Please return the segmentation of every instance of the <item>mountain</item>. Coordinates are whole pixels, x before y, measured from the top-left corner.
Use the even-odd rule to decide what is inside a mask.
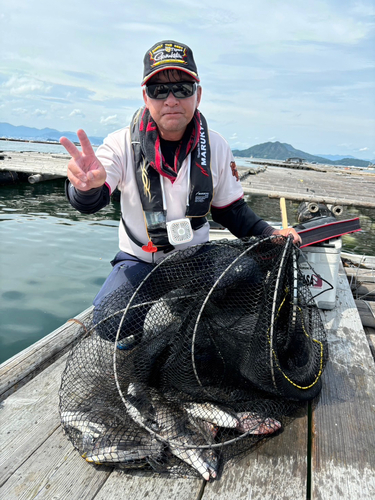
[[[278,142],[268,142],[254,146],[244,150],[233,150],[234,155],[240,157],[248,157],[281,160],[286,160],[287,158],[296,157],[312,162],[336,165],[367,167],[372,161],[359,160],[350,156],[345,157],[338,155],[323,155],[319,156],[310,154],[296,149],[291,145],[286,143],[282,143]],[[0,138],[58,142],[61,136],[65,136],[73,142],[77,142],[77,137],[75,133],[67,131],[62,132],[55,129],[48,128],[40,129],[23,126],[14,126],[8,123],[0,122]],[[100,145],[103,141],[103,137],[89,136],[91,143],[95,146]]]
[[[370,162],[350,157],[341,157],[338,159],[333,161],[324,157],[313,155],[296,149],[289,144],[278,142],[268,142],[257,145],[244,150],[232,150],[234,156],[241,157],[250,157],[264,159],[285,160],[292,157],[296,157],[312,162],[335,165],[352,166],[367,167]]]
[[[65,136],[73,142],[77,142],[77,136],[75,133],[67,131],[61,132],[55,129],[46,128],[40,129],[22,126],[14,126],[8,123],[0,122],[0,137],[5,138],[29,140],[58,142],[61,136]],[[89,139],[93,145],[99,145],[103,142],[103,138],[101,137],[90,136]]]
[[[339,155],[321,154],[317,154],[316,156],[322,157],[333,161],[345,159],[343,158],[350,158],[354,159],[356,158],[350,155],[345,156],[343,155]]]

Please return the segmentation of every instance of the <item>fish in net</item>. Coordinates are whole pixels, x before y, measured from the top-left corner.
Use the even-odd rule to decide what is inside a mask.
[[[217,479],[228,461],[252,449],[256,443],[280,430],[298,411],[305,402],[315,397],[321,391],[321,376],[328,358],[326,335],[320,316],[298,266],[299,249],[294,246],[290,238],[273,236],[266,238],[254,237],[231,241],[223,240],[196,246],[170,254],[147,273],[139,274],[131,284],[124,285],[105,297],[95,309],[91,324],[85,325],[88,333],[70,353],[60,387],[60,415],[64,431],[82,456],[92,464],[105,464],[123,469],[141,468],[163,474],[202,477],[207,480]]]

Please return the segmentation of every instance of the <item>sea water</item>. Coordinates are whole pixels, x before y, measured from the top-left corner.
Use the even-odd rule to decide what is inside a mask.
[[[119,202],[114,201],[95,215],[82,215],[70,206],[65,197],[63,179],[33,185],[26,183],[10,186],[0,187],[0,363],[42,338],[91,305],[94,298],[111,269],[110,261],[118,251],[118,222],[120,218]],[[344,218],[360,216],[363,232],[343,237],[343,249],[356,253],[374,255],[375,243],[375,209],[345,208]],[[251,196],[246,199],[255,212],[272,224],[280,224],[280,210],[278,200],[260,196]],[[34,151],[62,153],[64,149],[58,145],[0,141],[0,150],[29,151],[32,146]],[[298,203],[287,202],[289,224],[296,223]]]

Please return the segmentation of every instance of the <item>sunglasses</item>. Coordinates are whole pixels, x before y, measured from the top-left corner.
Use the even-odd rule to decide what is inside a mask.
[[[196,82],[175,82],[173,83],[161,83],[151,84],[146,86],[146,93],[150,98],[155,99],[166,99],[169,95],[171,90],[175,98],[180,99],[187,98],[193,96],[196,91],[197,87]]]

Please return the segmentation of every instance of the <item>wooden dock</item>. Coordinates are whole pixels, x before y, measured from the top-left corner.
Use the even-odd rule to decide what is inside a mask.
[[[31,183],[60,178],[66,178],[67,174],[67,165],[70,158],[69,154],[55,154],[32,152],[4,152],[0,153],[0,186],[2,182],[1,176],[9,184],[27,180]]]
[[[263,195],[273,198],[283,198],[295,201],[301,201],[338,205],[345,205],[371,208],[375,208],[375,202],[373,194],[375,190],[375,174],[357,169],[343,169],[328,166],[324,169],[313,164],[313,168],[299,169],[282,166],[280,162],[279,166],[269,166],[256,175],[248,176],[241,181],[245,193]]]
[[[68,350],[76,338],[79,325],[74,321],[70,321],[44,339],[4,363],[0,367],[2,393],[0,437],[1,441],[0,498],[6,500],[30,499],[89,500],[127,499],[138,500],[287,500],[369,500],[375,498],[375,365],[344,270],[341,266],[338,279],[336,308],[321,312],[328,334],[330,358],[323,376],[323,388],[319,398],[305,407],[305,411],[278,435],[261,443],[255,451],[227,466],[220,481],[207,483],[200,479],[174,478],[167,479],[154,474],[120,472],[104,466],[94,467],[81,458],[62,432],[58,411],[58,389]],[[77,319],[84,320],[87,311]]]
[[[375,190],[375,173],[360,169],[340,168],[332,166],[315,165],[309,164],[297,165],[268,160],[250,162],[243,160],[237,160],[238,169],[245,194],[254,194],[263,195],[273,198],[283,198],[295,201],[303,201],[336,205],[350,205],[375,208],[375,202],[373,194]],[[69,154],[52,154],[29,152],[8,152],[0,152],[0,186],[2,175],[4,182],[11,183],[28,180],[32,183],[50,179],[66,177],[67,164],[70,158]]]

